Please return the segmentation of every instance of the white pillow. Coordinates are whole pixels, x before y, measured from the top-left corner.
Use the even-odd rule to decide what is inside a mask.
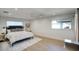
[[[7,33],[10,33],[12,31],[8,30],[7,29]]]

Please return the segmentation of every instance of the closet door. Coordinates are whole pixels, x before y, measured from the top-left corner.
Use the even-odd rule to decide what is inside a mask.
[[[78,22],[78,36],[77,34],[78,38],[78,43],[79,41],[79,8],[77,8],[78,16],[77,22],[78,20],[77,24]]]

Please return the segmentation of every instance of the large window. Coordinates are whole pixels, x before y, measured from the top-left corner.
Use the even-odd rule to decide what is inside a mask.
[[[52,29],[60,29],[61,28],[61,24],[56,21],[52,21]]]
[[[71,29],[71,21],[52,21],[52,29]]]
[[[15,21],[7,21],[7,26],[23,26],[23,22]]]

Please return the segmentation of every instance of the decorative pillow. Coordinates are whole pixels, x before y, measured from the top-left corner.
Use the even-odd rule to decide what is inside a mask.
[[[23,29],[17,28],[15,29],[11,29],[11,32],[22,31],[23,31]]]

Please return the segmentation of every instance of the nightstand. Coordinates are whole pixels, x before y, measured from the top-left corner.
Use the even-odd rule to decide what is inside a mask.
[[[0,33],[0,42],[6,41],[5,40],[5,33]]]

